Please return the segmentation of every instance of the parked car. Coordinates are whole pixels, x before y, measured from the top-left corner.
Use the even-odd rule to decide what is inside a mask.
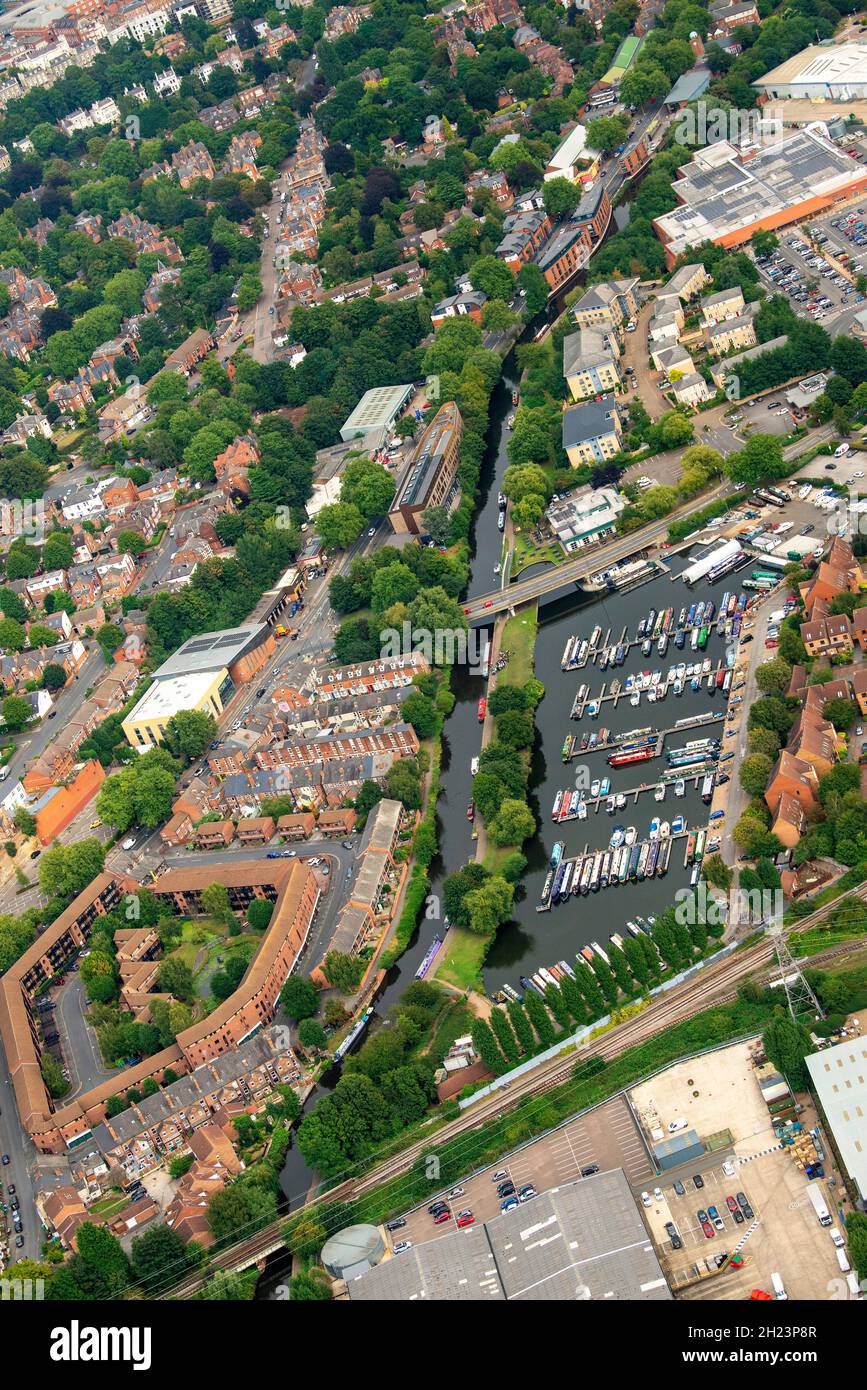
[[[713,1223],[715,1228],[719,1231],[724,1231],[725,1227],[717,1208],[712,1204],[708,1209],[708,1214]]]
[[[696,1189],[700,1189],[704,1187],[703,1177],[699,1174],[695,1174],[697,1175],[693,1175],[693,1182]]]
[[[396,1243],[393,1248],[393,1253],[395,1254],[402,1253],[412,1247],[412,1240],[403,1240]]]
[[[456,1220],[456,1224],[458,1228],[464,1228],[473,1224],[475,1220],[474,1214],[470,1211],[466,1211],[459,1214]]]
[[[446,1208],[439,1211],[434,1217],[434,1224],[443,1224],[443,1223],[451,1220],[451,1214],[450,1209]]]
[[[394,1231],[402,1228],[406,1226],[406,1220],[402,1217],[398,1217],[386,1223],[386,1229],[389,1231]]]

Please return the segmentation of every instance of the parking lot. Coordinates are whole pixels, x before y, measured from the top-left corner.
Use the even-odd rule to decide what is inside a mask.
[[[867,492],[867,454],[853,447],[852,452],[844,456],[831,458],[820,455],[804,466],[795,476],[798,481],[812,481],[823,486],[830,481],[836,484],[851,485],[857,492]]]
[[[663,1201],[655,1197],[653,1185],[646,1186],[652,1204],[643,1210],[673,1287],[687,1298],[744,1299],[756,1287],[771,1291],[771,1273],[780,1273],[790,1298],[828,1300],[838,1287],[840,1273],[830,1232],[819,1224],[806,1196],[807,1182],[788,1152],[778,1144],[753,1071],[749,1043],[741,1043],[677,1065],[631,1092],[641,1123],[666,1128],[672,1119],[684,1117],[703,1140],[725,1145],[659,1178]],[[696,1282],[695,1266],[724,1251],[730,1255],[743,1240],[744,1267]],[[740,1207],[744,1220],[737,1222],[727,1203],[742,1192],[754,1217]],[[664,1224],[673,1221],[683,1246],[675,1251]],[[714,1233],[708,1238],[698,1218],[699,1209],[708,1213]],[[811,1111],[801,1118],[806,1128],[816,1122]],[[716,1209],[722,1229],[714,1227],[712,1207]],[[697,1172],[705,1185],[697,1189],[693,1178]],[[834,1204],[826,1187],[825,1194],[830,1210]],[[674,1182],[683,1185],[683,1195],[675,1191]]]
[[[721,1165],[702,1169],[694,1175],[683,1174],[675,1179],[665,1176],[660,1187],[646,1190],[651,1206],[642,1198],[645,1218],[658,1247],[673,1270],[692,1266],[698,1258],[731,1252],[752,1224],[757,1213],[750,1194],[744,1187],[732,1162],[725,1159],[732,1172],[726,1173]],[[673,1223],[682,1246],[675,1250],[670,1234],[665,1228],[667,1223]],[[728,1204],[729,1196],[737,1209],[734,1214]],[[701,1180],[702,1186],[696,1187],[696,1176]],[[736,1199],[739,1192],[743,1200],[740,1205]],[[704,1228],[698,1213],[703,1212]],[[662,1201],[654,1193],[662,1191]],[[675,1180],[683,1192],[676,1191]]]
[[[817,235],[814,245],[799,231],[782,237],[779,248],[768,257],[756,258],[762,282],[768,294],[782,294],[787,298],[793,310],[802,317],[823,323],[827,329],[837,331],[837,322],[846,311],[847,326],[865,298],[848,277],[830,263],[828,255],[836,256],[848,250],[854,261],[855,245],[850,245],[845,234],[832,225],[831,218],[810,224]],[[867,228],[867,209],[862,217],[860,211],[856,214],[840,214],[833,220],[854,228],[859,221]],[[861,266],[852,264],[853,275],[859,273]],[[855,218],[851,224],[845,223],[848,216]]]
[[[518,1192],[529,1183],[539,1192],[580,1179],[581,1169],[596,1165],[602,1171],[622,1167],[632,1188],[639,1192],[652,1177],[653,1171],[646,1148],[625,1100],[617,1098],[574,1120],[475,1177],[457,1185],[465,1190],[460,1196],[449,1200],[450,1217],[437,1226],[426,1207],[452,1189],[432,1188],[430,1199],[421,1208],[406,1215],[406,1225],[390,1234],[393,1245],[405,1239],[417,1244],[454,1231],[459,1211],[471,1210],[477,1223],[488,1220],[500,1214],[501,1204],[493,1174],[501,1171]]]

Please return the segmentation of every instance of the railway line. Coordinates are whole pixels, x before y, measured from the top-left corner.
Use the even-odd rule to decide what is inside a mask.
[[[581,1056],[598,1056],[608,1062],[659,1033],[666,1027],[686,1021],[713,1004],[727,1003],[736,996],[737,983],[744,977],[767,966],[775,958],[772,944],[765,938],[752,947],[741,950],[679,986],[641,1012],[606,1032],[585,1049],[551,1059],[534,1071],[505,1086],[428,1137],[420,1139],[358,1178],[349,1178],[317,1197],[317,1201],[352,1200],[407,1172],[421,1154],[429,1154],[433,1145],[441,1146],[464,1133],[479,1129],[489,1120],[510,1109],[528,1095],[539,1094],[567,1081]],[[282,1246],[280,1220],[213,1257],[210,1271],[244,1268],[263,1259]],[[206,1282],[200,1275],[193,1275],[158,1295],[162,1298],[189,1298]],[[838,944],[811,957],[810,965],[819,966],[860,949],[857,941]],[[793,924],[790,930],[805,930],[827,916],[830,904]],[[867,899],[867,884],[854,887],[833,901],[834,908],[849,898]]]

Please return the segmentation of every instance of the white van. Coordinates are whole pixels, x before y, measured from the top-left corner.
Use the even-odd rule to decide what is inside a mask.
[[[776,1300],[787,1300],[788,1296],[785,1289],[782,1278],[778,1272],[773,1272],[771,1278]]]
[[[10,770],[8,766],[0,767],[0,782],[4,781],[8,778],[10,774]]]
[[[837,1247],[835,1250],[836,1257],[840,1268],[843,1273],[850,1273],[851,1267],[844,1249]]]

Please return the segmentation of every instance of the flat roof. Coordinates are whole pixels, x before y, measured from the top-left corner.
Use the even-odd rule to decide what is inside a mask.
[[[366,391],[341,428],[340,433],[344,441],[387,427],[395,417],[411,394],[413,388],[411,384],[377,387]]]
[[[849,188],[865,179],[864,166],[827,140],[816,127],[786,132],[781,138],[742,151],[726,141],[709,146],[694,157],[671,186],[680,206],[653,221],[672,255],[678,255],[693,246],[744,231],[770,217],[790,214],[793,221],[800,206],[815,199],[842,197]]]
[[[761,89],[784,85],[817,85],[828,86],[834,84],[867,83],[867,46],[856,41],[832,46],[812,45],[794,55],[750,84]]]
[[[169,718],[180,710],[194,710],[219,678],[220,670],[213,669],[154,681],[129,714],[124,722],[138,723],[152,719]]]
[[[259,623],[226,630],[209,632],[193,636],[180,646],[155,672],[155,681],[179,675],[207,672],[213,673],[232,664],[246,651],[259,645],[267,636],[270,630],[267,624]]]
[[[346,1281],[351,1301],[504,1301],[504,1296],[499,1276],[484,1226],[478,1225],[417,1245]]]
[[[672,1297],[650,1237],[622,1169],[614,1169],[540,1194],[530,1202],[485,1223],[419,1244],[346,1282],[351,1300],[386,1301],[581,1301],[585,1300],[662,1301]]]
[[[867,1125],[864,1120],[867,1109],[867,1038],[857,1037],[842,1042],[806,1057],[806,1063],[841,1157],[862,1198],[867,1198]]]

